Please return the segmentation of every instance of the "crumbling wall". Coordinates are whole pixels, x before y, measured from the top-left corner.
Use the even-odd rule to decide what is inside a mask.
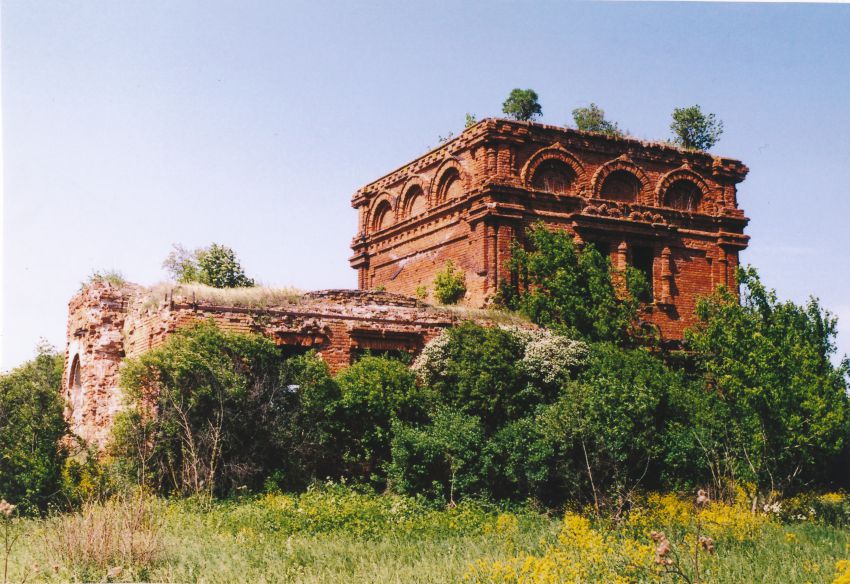
[[[65,413],[74,433],[90,443],[103,443],[114,416],[121,406],[121,394],[118,384],[118,377],[120,364],[125,355],[123,333],[128,306],[140,287],[134,285],[118,286],[105,282],[95,282],[73,297],[69,303],[69,315],[67,329],[67,341],[63,379],[63,391],[66,401]]]
[[[115,416],[122,406],[122,397],[118,382],[121,361],[125,357],[136,357],[162,344],[177,330],[194,322],[212,319],[224,331],[264,334],[280,346],[282,356],[314,350],[327,362],[334,373],[348,365],[361,353],[405,352],[414,354],[441,331],[468,316],[430,306],[408,297],[390,293],[360,290],[330,290],[307,293],[292,302],[276,306],[252,307],[215,304],[194,297],[166,292],[161,298],[152,298],[148,290],[134,285],[118,287],[105,283],[94,283],[73,298],[69,305],[68,338],[64,390],[68,405],[66,413],[73,432],[89,442],[103,445]]]

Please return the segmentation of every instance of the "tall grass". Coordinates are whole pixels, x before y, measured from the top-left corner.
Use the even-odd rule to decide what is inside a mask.
[[[510,511],[485,504],[465,502],[452,509],[440,508],[413,498],[370,494],[334,484],[297,495],[278,494],[227,501],[121,499],[86,507],[79,513],[25,522],[24,544],[14,556],[13,579],[37,562],[43,569],[27,582],[138,581],[217,584],[246,583],[349,584],[372,583],[434,584],[478,581],[502,584],[512,581],[487,567],[514,562],[561,562],[559,554],[570,554],[574,541],[564,537],[564,520],[521,507]],[[832,582],[838,560],[850,557],[850,532],[810,521],[784,525],[774,518],[751,519],[720,507],[705,517],[724,529],[726,535],[715,533],[716,552],[703,564],[703,582],[722,584]],[[682,533],[675,500],[661,499],[636,506],[619,536],[648,544],[646,561],[651,563],[653,546],[648,529],[663,529],[673,542],[687,541],[687,529]],[[597,537],[588,531],[584,541],[593,544],[587,554],[572,556],[577,563],[598,552]],[[612,526],[593,519],[587,528],[603,533]],[[660,582],[646,573],[622,582]],[[615,549],[604,552],[617,554],[617,539],[605,539]]]
[[[304,291],[291,287],[274,288],[258,286],[252,287],[226,288],[216,288],[200,284],[184,284],[160,283],[148,289],[141,299],[143,306],[147,308],[155,306],[169,299],[176,302],[205,304],[219,306],[232,306],[248,308],[262,308],[279,307],[300,303]]]

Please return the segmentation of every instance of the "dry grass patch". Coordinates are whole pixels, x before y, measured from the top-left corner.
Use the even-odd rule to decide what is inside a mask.
[[[303,291],[293,287],[281,287],[277,288],[257,286],[253,287],[231,288],[216,288],[200,284],[184,284],[162,283],[149,288],[142,301],[145,308],[151,308],[164,302],[166,298],[183,303],[194,303],[221,306],[232,306],[248,308],[267,308],[297,304],[303,296]]]

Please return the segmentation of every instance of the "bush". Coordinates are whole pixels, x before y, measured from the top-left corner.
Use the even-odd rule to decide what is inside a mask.
[[[850,365],[846,360],[836,367],[831,360],[835,351],[836,319],[813,298],[804,306],[778,300],[776,293],[763,285],[753,268],[739,270],[741,301],[728,290],[722,289],[697,304],[698,323],[686,336],[689,347],[696,352],[699,369],[711,387],[709,405],[722,422],[704,430],[703,442],[712,446],[708,454],[713,459],[729,459],[728,472],[737,477],[755,482],[764,492],[792,490],[814,482],[825,484],[842,479],[842,455],[847,447],[850,430],[850,401],[847,394]]]
[[[585,108],[577,108],[573,110],[572,116],[578,130],[590,132],[600,133],[611,136],[622,136],[623,134],[617,123],[605,119],[605,112],[594,103],[591,103],[589,107]]]
[[[61,383],[64,358],[47,345],[40,345],[36,358],[0,376],[0,498],[14,502],[21,512],[28,513],[45,510],[48,504],[57,499],[61,485],[61,471],[68,452],[59,441],[68,432],[63,413],[63,400],[61,396]]]
[[[173,250],[163,263],[163,267],[170,273],[174,280],[180,283],[189,283],[196,282],[216,288],[229,288],[252,287],[256,284],[253,279],[247,277],[234,251],[230,248],[213,242],[210,246],[190,252],[177,243]]]
[[[511,268],[516,277],[514,285],[504,282],[500,295],[500,302],[527,315],[535,323],[564,333],[568,337],[591,341],[609,341],[625,343],[639,336],[636,325],[641,304],[639,299],[647,288],[646,279],[636,270],[629,267],[624,275],[613,271],[608,258],[604,257],[591,245],[580,251],[573,242],[573,236],[562,230],[550,230],[540,222],[527,232],[528,250],[515,245],[512,253]]]
[[[723,121],[716,119],[715,114],[704,114],[698,104],[690,107],[674,109],[672,116],[673,120],[670,127],[674,137],[674,143],[686,149],[703,150],[709,150],[717,143],[723,132]]]
[[[466,285],[465,274],[461,271],[457,271],[453,262],[450,260],[446,262],[443,270],[439,271],[435,276],[434,283],[434,295],[438,302],[442,304],[457,304],[464,296],[467,290]]]
[[[389,460],[394,423],[401,421],[422,421],[429,401],[424,391],[417,387],[414,375],[407,366],[394,359],[367,355],[337,375],[335,380],[339,387],[341,397],[336,415],[341,422],[342,433],[339,442],[343,449],[343,459],[350,476],[375,480],[381,482],[384,477],[384,466]]]
[[[537,93],[531,89],[523,89],[516,88],[511,91],[509,96],[503,104],[503,113],[512,118],[521,121],[531,121],[543,114],[542,109],[539,103]]]
[[[181,329],[162,345],[137,358],[127,360],[121,372],[121,384],[131,401],[130,407],[121,416],[115,427],[113,451],[132,465],[139,479],[167,492],[174,490],[183,493],[215,492],[221,494],[242,485],[258,486],[266,475],[283,457],[286,445],[280,443],[299,400],[282,375],[280,354],[273,341],[260,335],[224,333],[210,320]]]

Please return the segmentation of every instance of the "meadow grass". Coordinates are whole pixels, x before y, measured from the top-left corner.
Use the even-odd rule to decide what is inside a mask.
[[[676,519],[676,508],[661,505],[643,516],[639,511],[626,527],[614,528],[615,537],[603,541],[602,526],[582,519],[585,531],[564,528],[575,514],[555,518],[523,506],[508,512],[487,504],[463,503],[449,510],[409,498],[361,493],[347,487],[333,486],[297,495],[268,495],[221,502],[194,500],[151,500],[148,504],[158,520],[147,522],[121,541],[158,539],[157,553],[128,560],[117,547],[105,561],[68,553],[70,535],[86,542],[89,533],[103,533],[103,517],[89,525],[84,518],[98,513],[93,508],[76,515],[59,515],[41,520],[20,520],[22,538],[12,554],[9,582],[20,582],[28,570],[27,582],[137,581],[203,583],[337,583],[564,582],[562,568],[571,561],[587,564],[597,555],[618,555],[631,537],[640,561],[653,565],[653,545],[646,531],[649,526],[667,531],[673,541],[689,540],[688,526]],[[850,557],[850,532],[811,521],[786,525],[772,519],[735,517],[722,509],[706,520],[723,526],[724,531],[715,531],[717,553],[703,560],[703,582],[730,583],[828,583],[834,580],[837,561]],[[639,571],[622,580],[598,578],[590,567],[583,582],[672,582],[683,581]],[[518,562],[536,568],[534,576],[520,581],[493,567]],[[138,515],[138,501],[127,506],[130,518]],[[117,517],[113,506],[104,517]],[[40,565],[37,574],[30,567]]]

